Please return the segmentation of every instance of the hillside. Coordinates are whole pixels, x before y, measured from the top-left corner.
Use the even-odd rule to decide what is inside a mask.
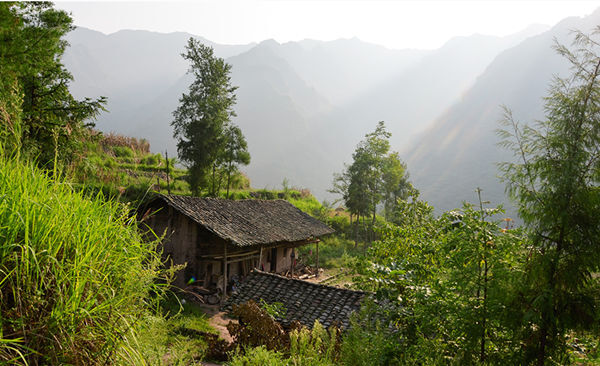
[[[498,122],[502,117],[501,104],[511,108],[516,119],[526,124],[543,117],[543,98],[546,94],[553,75],[564,75],[568,70],[568,63],[553,51],[554,38],[563,43],[570,42],[569,34],[571,29],[589,30],[600,22],[600,10],[585,18],[567,18],[547,32],[528,39],[516,46],[499,54],[461,99],[450,108],[419,138],[405,152],[407,164],[415,185],[421,189],[423,198],[434,204],[439,211],[454,209],[461,206],[461,201],[473,202],[476,197],[474,191],[478,186],[483,189],[484,198],[495,204],[505,203],[511,216],[515,217],[515,213],[504,194],[504,186],[497,177],[498,172],[496,163],[512,159],[511,155],[497,146],[499,139],[494,131],[500,127]]]

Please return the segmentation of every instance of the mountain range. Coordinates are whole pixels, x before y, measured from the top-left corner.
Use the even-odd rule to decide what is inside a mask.
[[[172,112],[191,81],[185,60],[180,56],[189,37],[194,37],[213,47],[217,56],[225,58],[232,66],[232,81],[237,87],[236,122],[247,137],[252,163],[243,169],[255,187],[278,187],[285,177],[293,185],[310,188],[320,199],[334,199],[326,190],[331,187],[332,173],[343,170],[343,163],[351,163],[351,155],[357,143],[383,119],[392,135],[392,146],[407,163],[413,184],[422,192],[422,196],[441,211],[459,207],[462,200],[473,201],[475,187],[483,188],[485,198],[495,203],[507,203],[502,185],[497,178],[496,162],[512,159],[496,145],[498,139],[494,132],[502,115],[500,105],[504,104],[513,109],[515,116],[526,122],[543,117],[543,98],[553,74],[565,74],[569,65],[552,51],[553,39],[569,44],[569,29],[588,30],[600,21],[600,10],[585,18],[569,18],[552,27],[536,25],[508,37],[476,35],[453,38],[437,50],[392,50],[354,38],[331,41],[306,40],[280,44],[273,40],[243,45],[220,45],[190,34],[124,30],[109,35],[79,27],[66,36],[70,46],[62,59],[75,78],[70,88],[76,97],[108,96],[107,112],[97,119],[97,127],[103,131],[111,131],[148,139],[154,151],[168,151],[173,156],[177,151],[171,128]]]

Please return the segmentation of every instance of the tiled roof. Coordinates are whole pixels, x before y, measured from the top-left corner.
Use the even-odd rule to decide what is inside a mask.
[[[303,212],[285,200],[231,200],[171,195],[160,195],[158,199],[162,199],[169,205],[218,236],[238,246],[247,246],[285,242],[293,242],[313,239],[334,232],[330,227]]]
[[[223,307],[226,311],[231,311],[233,304],[241,304],[253,300],[260,303],[260,299],[270,304],[277,302],[282,303],[286,311],[284,318],[275,318],[285,327],[289,326],[292,321],[296,320],[308,327],[312,328],[315,320],[319,320],[322,325],[326,327],[336,324],[344,329],[348,328],[350,315],[353,311],[359,311],[362,300],[368,295],[366,292],[356,291],[328,286],[285,277],[270,273],[253,270],[235,292],[229,297]]]

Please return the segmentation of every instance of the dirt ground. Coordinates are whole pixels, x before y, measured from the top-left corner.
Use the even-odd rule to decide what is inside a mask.
[[[226,326],[230,321],[237,322],[237,320],[229,318],[226,316],[225,312],[219,311],[219,305],[211,305],[203,304],[199,306],[205,313],[208,317],[209,323],[212,327],[218,331],[220,337],[230,343],[233,341],[226,327]]]

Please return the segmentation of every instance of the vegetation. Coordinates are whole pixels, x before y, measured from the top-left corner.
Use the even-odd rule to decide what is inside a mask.
[[[172,158],[168,161],[160,154],[151,154],[148,142],[144,140],[112,134],[105,135],[100,133],[94,133],[92,138],[85,143],[85,147],[74,157],[72,163],[65,167],[65,174],[79,188],[87,192],[102,192],[105,196],[127,202],[136,202],[142,199],[152,191],[166,193],[170,191],[177,194],[189,194],[189,187],[185,178],[187,171],[175,167],[176,161]]]
[[[93,131],[90,122],[103,108],[105,98],[77,100],[67,91],[71,77],[60,61],[67,44],[62,38],[73,26],[70,16],[46,3],[0,2],[0,239],[0,364],[196,364],[210,357],[238,365],[538,364],[599,363],[600,233],[597,221],[600,204],[600,58],[598,54],[600,27],[591,35],[575,33],[574,51],[559,45],[555,48],[573,64],[572,76],[555,80],[546,101],[546,118],[535,125],[521,126],[506,108],[502,145],[512,150],[520,161],[499,164],[508,192],[518,205],[525,227],[514,229],[502,215],[502,207],[489,208],[478,188],[475,202],[436,217],[408,181],[408,173],[398,154],[390,151],[389,134],[382,122],[357,145],[352,164],[334,176],[333,192],[340,194],[347,209],[332,209],[328,203],[320,204],[307,189],[292,188],[284,178],[282,190],[250,189],[249,181],[237,168],[250,162],[246,141],[240,129],[231,122],[236,89],[230,81],[231,66],[215,56],[212,49],[190,38],[184,55],[196,80],[181,99],[173,120],[180,159],[189,169],[176,169],[176,161],[150,152],[148,141]],[[233,310],[241,322],[228,325],[234,344],[219,340],[200,307],[164,297],[171,271],[163,271],[155,244],[143,241],[130,212],[149,191],[231,198],[286,199],[300,209],[334,227],[338,233],[320,242],[319,264],[339,275],[338,282],[371,291],[374,295],[352,319],[352,327],[343,334],[336,328],[324,329],[317,321],[311,330],[296,324],[286,331],[272,317],[286,312],[280,304],[248,303]],[[298,258],[306,264],[316,265],[315,248],[303,247]]]
[[[597,345],[587,355],[580,345],[598,337],[598,304],[600,287],[598,281],[598,225],[594,219],[598,214],[598,150],[600,135],[598,116],[598,73],[600,62],[595,50],[598,44],[589,36],[577,32],[575,40],[576,52],[559,45],[556,49],[573,63],[573,75],[568,79],[556,79],[546,101],[546,119],[535,126],[520,127],[508,111],[505,123],[511,130],[501,132],[504,145],[514,150],[521,162],[501,164],[508,191],[517,202],[526,227],[512,230],[508,221],[493,219],[502,209],[487,209],[479,191],[477,205],[465,204],[462,210],[448,212],[437,218],[432,215],[432,208],[414,196],[410,202],[399,202],[394,216],[401,225],[389,224],[381,230],[381,239],[373,244],[361,265],[358,285],[376,293],[381,305],[367,305],[344,341],[343,346],[356,351],[352,357],[359,365],[367,356],[371,364],[468,364],[479,363],[502,364],[567,364],[575,362],[590,362],[596,358]]]
[[[134,221],[129,217],[127,207],[105,199],[100,195],[88,198],[72,190],[68,184],[49,178],[30,164],[2,157],[0,161],[0,318],[0,363],[60,364],[98,364],[121,361],[134,362],[142,357],[134,344],[141,320],[152,306],[152,298],[161,291],[154,281],[159,274],[159,258],[154,246],[142,240]]]
[[[334,179],[332,193],[340,194],[346,207],[351,214],[356,216],[355,227],[356,237],[358,238],[358,225],[361,217],[371,216],[372,220],[371,227],[375,227],[378,205],[384,201],[385,215],[390,220],[398,200],[406,198],[412,188],[409,182],[405,164],[400,159],[398,153],[390,151],[389,139],[391,135],[385,128],[384,122],[380,120],[374,132],[366,135],[364,140],[360,142],[353,154],[353,163],[345,167],[345,171],[340,174],[334,174]],[[366,240],[373,240],[373,230],[371,229],[371,236]]]
[[[150,365],[189,365],[200,364],[206,357],[209,352],[206,336],[215,333],[214,329],[209,325],[207,317],[203,310],[193,303],[182,304],[172,295],[161,303],[161,311],[157,314],[149,314],[141,323],[140,335],[138,339],[138,345],[146,363]]]
[[[232,174],[236,171],[239,164],[249,165],[250,156],[247,150],[247,144],[241,130],[231,122],[231,117],[235,116],[233,109],[236,98],[234,91],[238,88],[231,85],[229,73],[232,67],[222,59],[215,56],[212,48],[190,38],[186,47],[186,53],[181,55],[191,63],[190,72],[196,78],[189,88],[189,93],[182,96],[179,107],[173,113],[174,136],[178,139],[177,147],[180,160],[188,166],[190,187],[194,195],[199,195],[202,188],[209,187],[209,195],[214,197],[218,194],[225,176],[227,196]]]
[[[61,63],[61,58],[68,43],[60,38],[72,29],[72,19],[65,11],[54,9],[51,3],[43,2],[2,2],[0,6],[0,71],[0,105],[1,129],[0,136],[6,142],[23,150],[22,152],[35,159],[39,166],[52,168],[56,161],[67,161],[80,146],[91,125],[89,120],[103,110],[105,99],[92,100],[87,98],[82,101],[74,99],[68,89],[72,76]]]
[[[524,316],[531,328],[524,330],[526,336],[535,340],[527,349],[526,361],[537,359],[537,365],[543,365],[548,359],[559,358],[565,351],[565,331],[593,327],[598,317],[598,286],[592,274],[598,272],[600,263],[600,228],[597,222],[598,214],[600,173],[600,57],[597,52],[599,45],[591,36],[579,32],[575,34],[574,52],[558,44],[555,49],[572,63],[572,75],[567,79],[556,78],[546,99],[546,118],[535,127],[520,127],[507,109],[505,124],[511,130],[502,132],[503,145],[511,149],[521,161],[517,163],[506,163],[501,166],[509,193],[519,204],[519,213],[528,229],[531,260],[526,270],[523,295],[528,306]],[[600,34],[600,26],[593,35]]]
[[[339,329],[332,327],[327,330],[316,320],[311,331],[297,323],[293,324],[291,330],[285,331],[278,322],[276,322],[268,310],[273,308],[272,304],[265,304],[261,307],[252,300],[247,303],[235,306],[233,312],[240,320],[239,324],[229,324],[228,328],[234,339],[234,346],[238,347],[230,355],[230,365],[332,365],[337,364],[340,356],[340,348],[341,334]]]

